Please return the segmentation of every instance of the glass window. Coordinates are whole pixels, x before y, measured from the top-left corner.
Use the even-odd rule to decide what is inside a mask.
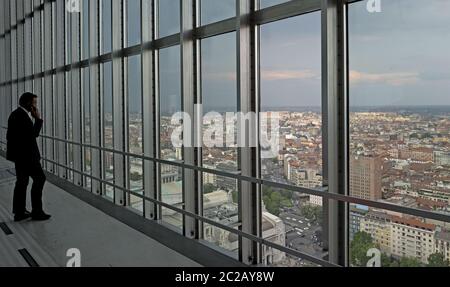
[[[109,148],[113,148],[114,140],[114,132],[113,127],[114,123],[113,112],[113,104],[112,81],[112,62],[107,62],[102,65],[103,69],[103,128],[103,147]],[[103,176],[104,180],[114,183],[114,154],[110,152],[103,152]],[[105,185],[104,188],[105,192],[105,196],[111,199],[115,198],[114,197],[114,188],[109,185]]]
[[[128,57],[128,71],[127,75],[128,79],[128,151],[131,153],[140,155],[143,153],[142,136],[142,116],[141,69],[141,55]],[[129,169],[128,167],[129,188],[131,191],[142,194],[143,190],[143,163],[142,159],[130,157],[128,160]],[[143,210],[143,202],[141,198],[131,195],[130,194],[129,202],[132,207],[141,211]]]
[[[176,128],[180,126],[179,123],[172,123],[172,116],[176,113],[182,111],[181,87],[180,46],[173,46],[159,51],[159,104],[160,124],[159,129],[160,135],[159,140],[160,147],[159,158],[169,160],[182,160],[182,150],[173,144],[171,138]],[[161,194],[162,201],[168,203],[177,207],[182,208],[183,198],[183,178],[182,169],[175,166],[167,165],[159,165]],[[182,215],[167,208],[162,208],[162,218],[164,222],[176,227],[180,230],[182,229]]]
[[[236,55],[236,33],[229,33],[222,35],[204,39],[201,43],[201,78],[203,121],[203,138],[202,161],[204,167],[231,172],[237,172],[237,154],[235,130],[236,123],[234,115],[237,111]],[[237,200],[233,201],[233,194],[237,195],[237,183],[235,179],[211,174],[203,174],[203,214],[207,217],[232,226],[238,226],[238,207]],[[234,250],[229,243],[222,240],[223,230],[205,223],[204,230],[205,239],[221,247]]]
[[[180,31],[180,0],[158,0],[158,16],[159,30],[158,34],[160,38],[174,34],[179,33]]]
[[[83,94],[83,144],[91,144],[91,108],[90,85],[90,72],[89,68],[82,68],[83,84],[83,88],[82,86]],[[84,173],[91,174],[91,149],[85,147],[83,148],[84,156],[83,160],[84,164],[84,170],[83,168]],[[89,177],[85,177],[85,187],[90,189],[91,184],[91,180]]]
[[[263,25],[260,28],[260,63],[261,133],[266,134],[269,145],[263,146],[261,152],[261,175],[263,179],[308,188],[322,187],[322,142],[321,85],[321,12],[315,12]],[[262,185],[263,208],[262,213],[262,222],[263,228],[278,230],[280,236],[276,241],[282,245],[322,258],[326,255],[322,245],[322,198]],[[286,256],[275,256],[269,262],[273,265],[298,265],[299,263]],[[272,226],[275,218],[280,220],[280,227]],[[270,232],[263,233],[263,237],[269,236]]]
[[[90,32],[89,23],[89,0],[83,0],[82,5],[82,16],[81,14],[82,20],[82,32],[81,30],[82,38],[82,59],[86,59],[89,58],[89,30]]]
[[[103,53],[107,53],[111,52],[112,48],[112,4],[111,0],[101,0],[102,10],[102,20],[101,18],[102,24],[101,23],[102,31],[102,49]]]
[[[141,41],[141,1],[133,0],[126,0],[127,8],[127,42],[128,46],[138,45]]]
[[[73,114],[73,101],[71,89],[71,71],[66,71],[66,109],[67,113],[66,117],[66,126],[67,138],[69,141],[73,141],[73,119],[74,121]],[[70,168],[74,168],[74,150],[72,144],[67,144],[67,151],[68,165]],[[74,174],[72,170],[68,170],[68,179],[73,182],[73,174]]]
[[[350,194],[356,197],[444,213],[448,204],[450,187],[446,182],[450,160],[449,133],[450,119],[450,98],[448,94],[450,87],[450,74],[448,70],[450,56],[447,52],[450,48],[450,3],[446,1],[430,0],[425,3],[417,0],[383,1],[382,13],[369,13],[365,2],[352,3],[348,7],[349,53],[350,151]],[[358,244],[368,242],[378,245],[383,253],[401,259],[388,265],[383,260],[383,266],[401,266],[408,261],[426,265],[431,250],[425,245],[421,245],[421,256],[417,256],[407,241],[404,252],[400,251],[400,244],[405,242],[406,236],[395,231],[383,238],[377,233],[366,230],[356,236],[359,231],[356,226],[350,233],[352,240],[351,249],[359,248]],[[353,205],[350,215],[359,221],[370,222],[377,231],[387,226],[404,229],[407,236],[411,235],[408,222],[401,224],[394,223],[391,216],[380,215],[367,208],[365,214]],[[436,222],[433,232],[419,232],[416,238],[421,241],[429,235],[438,234],[437,229],[447,232],[444,224]],[[352,255],[352,265],[358,266],[366,264],[366,260],[358,260]],[[400,215],[412,223],[425,220],[412,216]],[[410,239],[415,244],[414,236]]]
[[[222,20],[236,16],[236,0],[201,0],[201,24],[204,25]]]

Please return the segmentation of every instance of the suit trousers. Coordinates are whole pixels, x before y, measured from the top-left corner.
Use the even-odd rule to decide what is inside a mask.
[[[30,177],[32,178],[33,182],[31,190],[31,194],[32,214],[38,214],[43,212],[42,201],[42,193],[44,185],[46,181],[46,177],[44,173],[41,165],[39,161],[33,160],[28,162],[22,161],[18,161],[15,163],[16,175],[16,182],[14,191],[13,202],[13,214],[23,214],[26,209],[26,197],[27,189]]]

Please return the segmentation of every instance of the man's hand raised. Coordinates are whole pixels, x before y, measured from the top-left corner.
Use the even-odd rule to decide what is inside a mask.
[[[40,113],[38,109],[34,107],[32,107],[31,114],[35,119],[41,119],[41,117]]]

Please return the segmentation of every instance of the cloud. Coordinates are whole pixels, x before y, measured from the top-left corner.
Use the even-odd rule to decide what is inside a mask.
[[[317,73],[311,70],[262,70],[261,72],[261,76],[262,80],[272,81],[275,80],[281,80],[302,79],[320,79],[320,74]]]
[[[236,81],[236,73],[230,72],[205,72],[203,75],[203,79],[205,80],[220,81]]]
[[[261,70],[261,76],[262,80],[268,81],[285,80],[290,80],[295,79],[299,80],[304,79],[320,79],[320,74],[311,70]],[[236,81],[236,73],[226,72],[227,73],[220,72],[214,73],[206,72],[203,77],[209,80],[226,80],[231,81],[229,80]]]
[[[394,86],[399,86],[411,84],[415,83],[419,81],[419,74],[415,72],[409,72],[387,73],[368,73],[351,70],[350,73],[350,81],[352,84],[369,83],[381,83],[388,84]]]

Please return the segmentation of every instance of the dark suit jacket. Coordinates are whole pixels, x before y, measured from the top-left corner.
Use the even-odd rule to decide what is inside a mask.
[[[14,111],[11,114],[8,121],[7,140],[7,159],[13,162],[26,162],[39,161],[41,157],[36,139],[39,136],[43,123],[42,119],[35,119],[35,123],[30,119],[28,115],[23,109],[19,107]]]

